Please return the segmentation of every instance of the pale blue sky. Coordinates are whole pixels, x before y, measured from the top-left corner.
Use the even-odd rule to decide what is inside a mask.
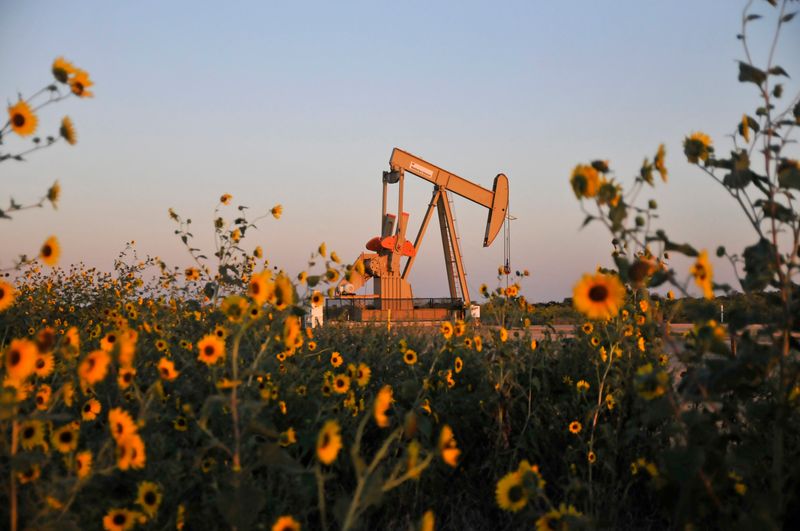
[[[579,231],[582,215],[567,182],[575,163],[608,157],[621,179],[636,175],[643,156],[651,156],[661,141],[667,146],[670,183],[642,196],[657,198],[662,210],[661,224],[676,238],[713,250],[718,243],[739,250],[753,239],[730,197],[684,161],[680,144],[684,135],[700,128],[722,148],[742,113],[758,106],[753,87],[736,83],[736,59],[742,57],[736,35],[743,1],[409,2],[31,2],[0,0],[0,94],[12,100],[18,90],[27,95],[50,81],[50,62],[60,54],[92,73],[96,98],[43,109],[41,126],[54,132],[63,113],[72,116],[80,138],[76,147],[62,145],[32,156],[28,163],[2,163],[0,198],[30,201],[58,177],[64,190],[59,211],[28,212],[0,225],[0,265],[7,267],[16,253],[34,252],[48,235],[56,233],[64,246],[63,263],[81,261],[108,269],[126,240],[135,239],[140,253],[158,255],[175,265],[189,265],[166,213],[169,206],[194,219],[200,244],[209,247],[211,212],[219,195],[226,192],[258,213],[280,202],[286,210],[281,221],[265,221],[250,246],[262,245],[271,261],[295,273],[322,240],[349,262],[359,254],[367,240],[378,233],[381,175],[395,145],[487,187],[500,170],[510,177],[513,268],[533,271],[523,290],[536,301],[567,297],[580,274],[608,261],[609,237],[598,225]],[[502,240],[488,249],[481,248],[486,212],[467,201],[455,200],[469,284],[492,283],[502,256]],[[447,291],[437,231],[429,234],[411,280],[417,296],[445,295]],[[794,20],[783,35],[778,62],[795,77],[800,76],[800,28]],[[413,229],[422,216],[431,188],[421,180],[408,180],[407,204]],[[764,57],[767,21],[753,24],[756,57]],[[721,279],[731,278],[724,263],[716,262]],[[757,12],[768,13],[769,4],[757,0]],[[796,93],[797,84],[789,82],[787,93]]]

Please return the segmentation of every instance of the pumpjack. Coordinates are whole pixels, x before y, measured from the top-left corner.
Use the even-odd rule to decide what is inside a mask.
[[[394,148],[390,160],[390,170],[383,172],[381,235],[366,242],[367,252],[362,252],[355,261],[349,275],[337,285],[337,297],[329,301],[339,307],[350,306],[349,318],[358,321],[438,321],[464,316],[466,310],[472,308],[460,244],[454,219],[451,194],[465,198],[489,210],[483,242],[484,247],[491,245],[508,217],[509,190],[507,177],[502,173],[495,176],[491,191],[398,148]],[[438,215],[448,283],[451,300],[445,301],[414,299],[412,288],[408,280],[435,209]],[[409,214],[404,211],[404,180],[407,172],[433,184],[432,197],[413,243],[406,238]],[[387,198],[390,185],[398,185],[397,215],[387,212]],[[371,278],[374,282],[373,295],[357,295],[358,290]]]

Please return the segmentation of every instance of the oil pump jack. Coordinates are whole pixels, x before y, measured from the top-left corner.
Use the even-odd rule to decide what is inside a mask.
[[[368,241],[366,247],[369,252],[361,253],[354,263],[350,275],[337,286],[337,297],[339,304],[349,301],[353,309],[350,318],[359,321],[384,321],[391,317],[394,321],[443,320],[464,315],[465,309],[470,308],[471,303],[461,251],[453,213],[451,193],[465,198],[489,210],[483,244],[484,248],[491,245],[507,218],[509,193],[507,177],[501,173],[495,177],[491,191],[398,148],[394,148],[390,161],[390,170],[383,172],[383,189],[381,223],[381,235]],[[448,283],[451,299],[443,304],[415,299],[408,278],[435,209],[438,215]],[[403,211],[405,173],[414,175],[433,184],[432,197],[413,244],[406,236],[409,214]],[[387,212],[387,197],[389,185],[398,185],[397,215]],[[357,291],[371,278],[374,282],[373,295],[357,295]]]

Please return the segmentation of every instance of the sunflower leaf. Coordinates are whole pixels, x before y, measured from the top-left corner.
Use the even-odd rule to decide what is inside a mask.
[[[760,86],[765,81],[767,76],[765,72],[745,62],[739,61],[739,73],[738,80],[741,82],[751,82]]]

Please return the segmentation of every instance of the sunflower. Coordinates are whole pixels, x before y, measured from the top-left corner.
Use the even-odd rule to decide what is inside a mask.
[[[171,381],[175,380],[180,373],[175,368],[174,362],[162,356],[158,364],[159,373],[162,379],[166,381]]]
[[[63,343],[64,347],[70,350],[77,351],[80,346],[80,338],[79,333],[77,327],[72,327],[68,330],[64,336]]]
[[[103,351],[111,353],[116,343],[119,335],[115,332],[109,332],[101,339],[100,343],[100,347]]]
[[[76,454],[75,459],[75,470],[78,478],[83,479],[87,477],[91,472],[92,465],[93,461],[93,457],[91,451],[83,451]]]
[[[501,342],[506,342],[508,338],[508,331],[505,327],[501,327],[499,331],[499,338]]]
[[[112,436],[118,443],[122,440],[136,433],[137,429],[136,425],[130,414],[124,410],[118,407],[110,410],[108,416],[109,426]]]
[[[70,62],[66,61],[63,57],[58,57],[53,63],[52,68],[52,72],[57,81],[61,82],[66,84],[70,75],[74,74],[76,70],[74,66]]]
[[[523,484],[523,475],[518,471],[514,471],[507,474],[497,482],[495,494],[497,503],[500,508],[507,511],[516,512],[522,509],[528,503],[528,493]]]
[[[342,447],[342,443],[339,423],[335,420],[327,420],[320,431],[318,435],[316,447],[317,456],[320,462],[327,465],[332,464],[336,459]]]
[[[454,326],[454,331],[456,336],[459,337],[463,335],[466,331],[466,323],[462,320],[457,320]]]
[[[478,353],[482,351],[482,340],[481,336],[480,336],[475,335],[473,339],[474,341],[475,349]]]
[[[270,211],[270,212],[273,216],[276,219],[280,219],[281,216],[283,212],[283,208],[281,204],[276,204]]]
[[[272,531],[300,531],[301,527],[300,523],[296,520],[290,515],[283,515],[276,520],[272,527]]]
[[[162,500],[162,494],[161,489],[158,484],[147,481],[143,481],[139,484],[136,502],[150,518],[155,518]]]
[[[5,360],[6,375],[11,380],[21,382],[34,373],[36,362],[38,355],[38,349],[35,343],[27,339],[13,339],[9,347],[6,351]]]
[[[173,421],[173,428],[177,431],[185,432],[188,428],[188,423],[186,418],[182,416],[177,416]]]
[[[359,365],[356,370],[356,381],[359,387],[365,387],[370,380],[371,376],[371,370],[369,366],[362,362]]]
[[[86,90],[94,84],[90,79],[88,73],[77,68],[73,76],[69,81],[69,83],[72,93],[80,97],[91,97],[95,94],[88,90]]]
[[[74,384],[71,382],[67,382],[62,386],[61,391],[62,399],[67,407],[72,407],[73,401],[74,403],[75,391]]]
[[[552,509],[536,520],[536,531],[548,531],[556,529],[569,529],[575,527],[568,524],[570,519],[580,518],[581,513],[577,511],[575,507],[571,505],[567,506],[562,502],[557,509]],[[566,516],[567,521],[564,521]]]
[[[282,447],[287,447],[297,442],[296,433],[294,429],[290,427],[289,429],[285,431],[280,433],[278,441]]]
[[[91,421],[95,419],[102,410],[102,405],[98,400],[94,398],[90,398],[83,406],[81,411],[82,419],[85,421]]]
[[[78,367],[78,374],[82,381],[89,385],[102,381],[106,376],[111,359],[107,352],[100,350],[96,350],[87,355]]]
[[[582,329],[585,334],[590,334],[593,332],[594,328],[593,324],[589,322],[587,322],[582,325]]]
[[[136,374],[136,369],[132,367],[121,367],[118,372],[117,382],[120,389],[127,389],[131,385]]]
[[[205,335],[197,344],[198,354],[198,360],[210,366],[216,363],[225,356],[225,347],[224,340],[220,338],[217,334]]]
[[[64,138],[67,143],[74,146],[77,142],[77,136],[74,125],[71,119],[67,116],[62,118],[61,125],[59,131],[60,136]]]
[[[587,455],[587,462],[588,460],[589,464],[593,464],[595,463],[597,458],[595,452],[591,451],[589,451]]]
[[[41,475],[41,470],[39,465],[33,464],[28,468],[21,471],[17,473],[17,478],[20,484],[24,484],[31,483],[37,480]]]
[[[338,351],[335,351],[331,353],[330,362],[333,367],[337,368],[342,365],[343,361],[343,359],[341,355]]]
[[[455,359],[454,364],[454,369],[456,373],[460,373],[463,369],[463,362],[462,358],[457,356]]]
[[[41,353],[36,357],[34,373],[40,378],[47,378],[53,372],[55,364],[54,355],[51,353]]]
[[[420,531],[435,531],[435,516],[433,510],[427,510],[423,515],[420,525]]]
[[[336,282],[339,278],[339,272],[336,270],[332,268],[328,268],[325,273],[325,277],[328,282],[332,283]]]
[[[214,328],[213,335],[221,339],[226,339],[228,335],[228,331],[225,327],[221,325],[218,325]]]
[[[375,399],[373,411],[374,417],[376,422],[379,427],[384,428],[389,426],[389,420],[387,413],[393,401],[393,391],[391,386],[387,385],[382,387]]]
[[[254,250],[253,252],[253,256],[258,259],[264,258],[263,257],[263,250],[261,246],[257,246]]]
[[[42,384],[37,391],[35,399],[35,402],[37,409],[42,410],[48,409],[50,401],[52,394],[52,389],[50,385],[46,384]]]
[[[701,160],[706,161],[713,152],[712,141],[709,136],[701,132],[697,132],[684,139],[684,152],[687,157],[687,160],[691,163],[696,164]]]
[[[531,350],[534,351],[537,349],[538,344],[537,340],[533,339],[532,338],[530,345]]]
[[[315,351],[317,347],[317,343],[314,341],[309,341],[306,345],[309,351],[311,352]]]
[[[654,164],[655,168],[659,173],[661,177],[662,181],[666,183],[668,179],[668,171],[665,165],[664,158],[665,160],[665,148],[664,144],[660,144],[658,148],[657,152],[654,158]]]
[[[55,236],[50,236],[41,247],[39,257],[45,264],[52,267],[56,265],[59,259],[61,250],[58,240]]]
[[[189,267],[184,270],[184,275],[187,281],[196,281],[200,279],[200,272],[198,268],[193,267]]]
[[[274,285],[271,279],[271,274],[268,270],[252,275],[248,284],[248,294],[255,303],[259,305],[263,305],[269,300],[274,299],[275,293]]]
[[[275,280],[275,300],[274,305],[277,310],[281,311],[285,309],[294,302],[294,288],[290,279],[281,273]]]
[[[572,421],[569,425],[568,429],[569,429],[570,433],[574,434],[578,434],[582,431],[582,426],[580,422],[576,421]]]
[[[713,269],[708,259],[707,251],[703,250],[698,257],[695,263],[690,270],[698,287],[700,287],[703,292],[704,297],[707,299],[713,298],[713,285],[712,281],[713,275]]]
[[[626,292],[624,287],[617,276],[608,274],[598,273],[592,275],[585,274],[573,289],[573,303],[576,309],[591,319],[608,319],[617,315],[624,302]]]
[[[403,353],[403,360],[406,364],[410,366],[416,364],[418,359],[417,353],[414,350],[408,349]]]
[[[13,286],[4,280],[0,279],[0,312],[1,312],[7,309],[13,304],[15,297],[15,291]]]
[[[145,466],[146,460],[145,446],[143,441],[138,434],[132,434],[118,441],[117,450],[117,465],[120,470],[128,470],[129,468],[140,469]]]
[[[599,337],[595,336],[593,336],[590,341],[591,345],[595,347],[599,346],[600,345],[600,341]]]
[[[20,99],[16,104],[8,108],[9,118],[9,122],[14,132],[21,136],[27,136],[33,134],[37,127],[38,119],[28,104],[25,100]]]
[[[324,297],[321,292],[315,290],[312,295],[311,298],[311,306],[314,307],[319,307],[324,301]]]
[[[590,165],[577,165],[574,169],[571,176],[570,183],[576,196],[578,199],[595,197],[599,191],[601,180],[597,170]]]
[[[443,426],[439,436],[438,447],[442,458],[446,463],[452,467],[456,466],[461,452],[457,447],[457,443],[452,430],[446,423]]]
[[[76,450],[78,443],[78,430],[75,425],[75,423],[69,423],[55,430],[51,433],[51,442],[54,448],[61,453],[68,453]]]
[[[127,531],[133,528],[136,524],[135,517],[135,513],[127,509],[111,508],[103,518],[103,526],[105,531]]]
[[[45,452],[48,447],[47,443],[45,441],[45,425],[42,421],[36,420],[27,420],[20,424],[18,434],[19,432],[20,443],[23,449],[29,451],[40,445]]]
[[[334,377],[333,382],[333,390],[338,394],[343,394],[347,392],[350,388],[350,384],[351,382],[350,377],[345,374],[339,374]]]
[[[440,324],[440,330],[444,338],[449,340],[454,335],[454,329],[453,325],[448,320]]]
[[[283,341],[286,348],[291,350],[297,347],[298,339],[301,345],[302,343],[301,324],[300,320],[297,316],[291,315],[285,319],[283,326]]]

